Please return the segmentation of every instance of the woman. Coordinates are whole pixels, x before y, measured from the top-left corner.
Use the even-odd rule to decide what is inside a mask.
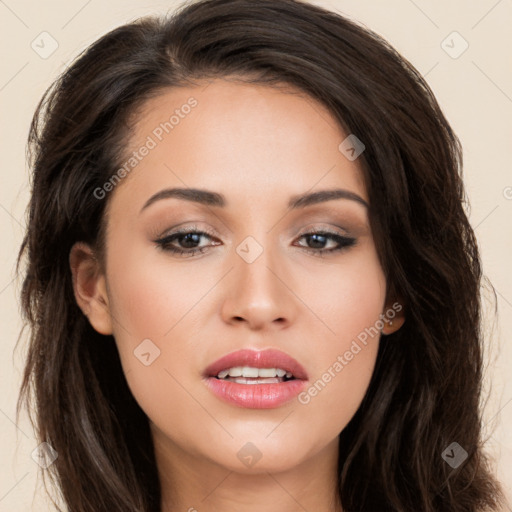
[[[187,5],[169,19],[147,18],[119,27],[92,44],[45,94],[35,115],[30,135],[33,181],[28,230],[19,255],[28,259],[21,301],[32,331],[19,405],[33,403],[38,437],[45,444],[48,470],[70,511],[273,510],[442,512],[497,510],[504,498],[482,451],[480,397],[482,367],[479,294],[481,267],[476,241],[464,209],[460,144],[419,72],[377,35],[334,13],[298,1],[205,0]]]

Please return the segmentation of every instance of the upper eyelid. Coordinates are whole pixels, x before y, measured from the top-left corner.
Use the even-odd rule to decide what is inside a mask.
[[[211,230],[207,228],[203,228],[198,226],[193,225],[191,226],[181,227],[174,229],[167,230],[161,235],[157,238],[164,238],[176,234],[199,233],[214,237],[222,235],[217,234],[216,230]],[[337,228],[343,231],[348,237],[348,230],[340,226],[336,227],[314,226],[304,228],[299,231],[296,236],[298,236],[312,232],[320,232],[320,231],[339,235],[341,234],[337,232]]]
[[[186,227],[182,227],[174,229],[170,229],[165,231],[161,235],[157,237],[157,240],[168,238],[168,237],[179,234],[198,233],[206,235],[210,237],[215,237],[220,236],[210,230],[196,226],[188,226]]]
[[[160,242],[177,235],[193,233],[200,234],[201,236],[205,236],[211,239],[218,239],[217,235],[197,226],[192,226],[188,227],[180,228],[179,229],[165,233],[157,238],[154,242]],[[304,236],[311,234],[324,234],[346,238],[356,239],[357,237],[345,232],[346,233],[339,233],[335,228],[317,227],[311,227],[305,228],[299,231],[294,238],[301,238]]]

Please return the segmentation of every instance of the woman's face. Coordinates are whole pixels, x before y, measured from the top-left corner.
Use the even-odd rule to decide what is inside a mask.
[[[385,305],[386,285],[368,222],[367,195],[356,153],[347,148],[346,137],[326,108],[304,95],[262,86],[215,80],[207,86],[172,89],[144,104],[131,137],[125,170],[118,185],[106,184],[108,206],[105,271],[105,318],[98,312],[89,315],[92,324],[104,333],[113,332],[130,389],[148,417],[156,444],[169,453],[214,463],[235,471],[279,471],[297,465],[336,445],[337,437],[356,412],[369,385],[376,358]],[[234,359],[213,365],[217,360],[242,349],[257,352],[272,348],[287,355],[270,353],[269,359]],[[349,194],[311,200],[297,200],[300,196],[341,189]],[[244,366],[249,368],[236,383],[237,369],[229,380],[209,374]],[[278,368],[273,372],[258,371],[258,384],[253,368]],[[295,378],[288,381],[279,370],[291,371]],[[181,196],[168,191],[175,188],[185,189]],[[170,236],[183,229],[181,236]]]

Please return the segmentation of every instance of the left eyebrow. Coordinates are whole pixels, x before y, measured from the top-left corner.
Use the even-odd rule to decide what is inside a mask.
[[[173,188],[171,189],[165,189],[156,193],[148,199],[142,208],[141,212],[155,202],[159,200],[170,198],[175,198],[195,202],[209,206],[222,207],[226,206],[227,202],[224,196],[218,193],[200,189],[188,188]]]
[[[156,193],[148,199],[142,207],[141,212],[155,202],[161,200],[169,198],[175,198],[195,202],[209,206],[220,207],[226,207],[228,203],[222,194],[202,189],[188,188],[172,188],[162,190]],[[330,189],[315,192],[292,196],[288,203],[288,208],[293,209],[304,208],[308,206],[336,199],[346,199],[358,202],[368,208],[370,207],[365,200],[355,193],[344,189]]]

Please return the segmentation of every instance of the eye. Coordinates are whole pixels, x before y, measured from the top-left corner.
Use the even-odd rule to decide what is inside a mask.
[[[209,246],[196,247],[202,237],[212,239],[214,235],[204,231],[198,230],[196,226],[192,226],[178,230],[155,241],[155,242],[162,250],[170,252],[174,254],[186,257],[188,256],[192,256],[199,253],[203,253]],[[172,244],[177,242],[185,247],[183,249]]]
[[[308,240],[308,243],[314,247],[307,247],[301,246],[307,251],[322,257],[326,254],[329,254],[344,250],[356,244],[356,239],[352,237],[348,237],[331,231],[319,229],[308,232],[301,235],[300,239],[304,238]],[[328,248],[322,247],[329,242],[334,243],[334,247]]]
[[[213,234],[199,229],[195,226],[180,229],[155,241],[159,248],[165,251],[184,257],[189,257],[206,251],[212,244],[202,246],[198,246],[202,238],[207,238],[211,240],[215,238]],[[356,244],[356,239],[342,235],[337,233],[319,229],[304,233],[299,236],[299,240],[305,238],[310,246],[298,245],[306,251],[318,256],[322,256],[340,251],[348,248]],[[333,243],[335,247],[327,248],[323,247],[329,242]]]

